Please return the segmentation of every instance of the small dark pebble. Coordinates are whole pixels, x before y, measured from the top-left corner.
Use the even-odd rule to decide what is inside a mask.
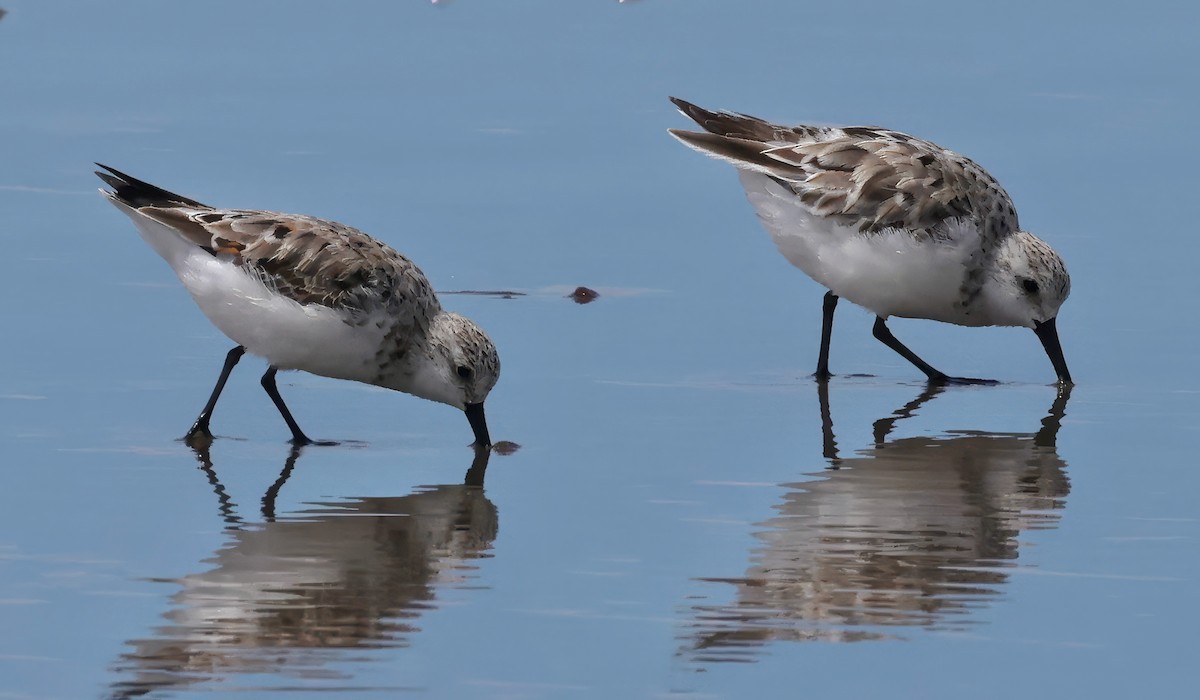
[[[520,445],[514,442],[508,441],[499,441],[492,446],[492,450],[496,453],[505,456],[515,453],[520,447]]]
[[[587,287],[579,286],[568,296],[578,304],[586,304],[595,300],[600,296],[598,292]]]

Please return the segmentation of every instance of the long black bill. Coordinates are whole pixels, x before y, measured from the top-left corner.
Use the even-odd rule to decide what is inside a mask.
[[[1041,342],[1058,376],[1059,383],[1068,385],[1073,383],[1063,354],[1056,327],[1056,317],[1040,323],[1035,322],[1034,331]]]
[[[476,441],[474,444],[478,447],[487,447],[492,444],[490,438],[486,422],[483,402],[466,405],[464,411],[474,433]]]

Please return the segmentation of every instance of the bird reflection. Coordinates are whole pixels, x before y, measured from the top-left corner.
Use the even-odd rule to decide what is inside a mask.
[[[769,642],[781,640],[853,641],[901,636],[903,627],[960,631],[971,624],[969,613],[997,595],[1008,577],[1003,568],[1017,558],[1021,531],[1056,527],[1069,490],[1064,461],[1056,453],[1056,437],[1069,400],[1070,386],[1061,389],[1036,433],[949,432],[943,435],[888,439],[896,425],[943,392],[943,387],[930,385],[914,400],[874,423],[874,446],[843,457],[835,439],[825,383],[818,383],[824,454],[829,464],[818,480],[789,485],[773,516],[756,535],[761,543],[744,578],[706,580],[735,584],[736,601],[727,605],[699,605],[692,607],[688,646],[695,661],[750,661]]]
[[[122,655],[113,669],[126,678],[112,687],[115,699],[221,680],[243,674],[266,674],[311,680],[343,678],[332,664],[350,659],[346,651],[406,645],[420,615],[431,608],[440,588],[466,585],[473,577],[471,560],[487,557],[498,528],[497,508],[484,496],[483,483],[490,452],[479,448],[462,484],[425,487],[403,497],[350,499],[309,505],[303,510],[276,518],[275,500],[300,459],[302,448],[293,448],[278,479],[261,499],[262,523],[243,520],[218,478],[207,447],[195,446],[196,460],[217,495],[219,514],[226,524],[227,542],[207,562],[209,569],[174,581],[182,587],[172,598],[173,606],[151,638],[128,641],[132,650]]]

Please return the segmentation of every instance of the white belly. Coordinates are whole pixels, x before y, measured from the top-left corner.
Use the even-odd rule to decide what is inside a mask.
[[[834,293],[883,317],[895,316],[930,319],[963,325],[976,325],[975,319],[965,314],[960,303],[966,266],[976,254],[979,237],[975,227],[965,223],[953,225],[946,240],[921,241],[902,231],[893,229],[878,233],[864,234],[807,211],[795,194],[764,175],[739,169],[739,174],[749,200],[780,251],[791,263]]]
[[[255,276],[198,248],[175,263],[176,272],[203,312],[218,329],[249,352],[262,357],[281,369],[298,369],[324,376],[370,382],[377,370],[375,359],[385,331],[372,322],[360,325],[347,324],[339,311],[317,305],[302,305],[269,289]]]

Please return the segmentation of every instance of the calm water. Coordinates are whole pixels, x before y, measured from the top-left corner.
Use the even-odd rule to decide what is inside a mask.
[[[1190,697],[1200,558],[1195,442],[1200,433],[1197,237],[1187,214],[1198,184],[1186,132],[1200,117],[1194,83],[1200,11],[1176,4],[1030,6],[861,5],[853,12],[791,1],[370,2],[82,3],[6,0],[0,27],[0,233],[5,326],[0,361],[0,698],[299,696],[506,698],[739,697]],[[728,168],[681,148],[664,131],[687,123],[666,100],[667,94],[782,120],[879,123],[920,134],[975,157],[1006,184],[1026,226],[1053,243],[1070,265],[1075,289],[1058,322],[1076,386],[1068,396],[1047,385],[1054,373],[1031,332],[897,320],[893,331],[942,370],[1006,380],[1003,385],[928,391],[913,368],[870,337],[870,315],[846,304],[834,335],[833,380],[823,392],[813,381],[822,291],[773,251]],[[176,441],[200,408],[230,344],[203,319],[172,274],[96,191],[95,160],[208,202],[320,214],[366,229],[410,254],[441,290],[517,290],[522,296],[447,295],[445,304],[479,321],[499,345],[505,372],[488,405],[493,436],[522,445],[514,454],[474,455],[467,424],[456,411],[384,390],[291,373],[279,383],[307,433],[342,445],[294,451],[249,359],[236,371],[212,425],[220,438],[197,452]],[[563,297],[581,283],[602,293],[586,306]]]

